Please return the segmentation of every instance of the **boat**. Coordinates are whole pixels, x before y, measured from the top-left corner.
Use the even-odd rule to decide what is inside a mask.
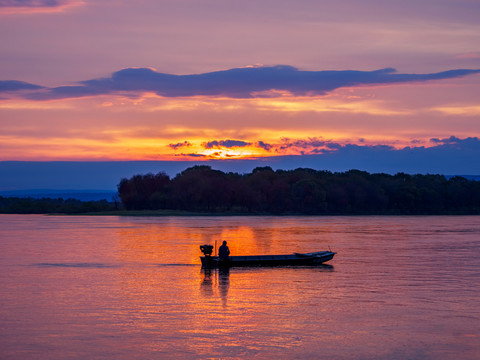
[[[221,259],[217,256],[212,256],[213,249],[213,245],[201,245],[200,248],[204,255],[200,257],[203,268],[231,267],[248,266],[309,266],[322,264],[332,259],[336,253],[331,251],[324,251],[305,253],[296,253],[284,255],[261,255],[229,256],[225,259]]]

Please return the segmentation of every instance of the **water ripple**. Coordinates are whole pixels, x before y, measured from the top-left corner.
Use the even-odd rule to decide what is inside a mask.
[[[99,263],[95,263],[83,262],[81,263],[40,263],[32,264],[33,266],[44,267],[58,267],[77,268],[111,268],[118,267],[118,265],[107,264]]]

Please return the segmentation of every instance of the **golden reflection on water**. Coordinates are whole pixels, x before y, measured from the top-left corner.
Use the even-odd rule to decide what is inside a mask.
[[[1,265],[0,314],[0,358],[101,358],[130,359],[241,358],[256,359],[325,357],[352,359],[453,359],[459,357],[470,360],[479,358],[480,350],[478,346],[480,314],[478,310],[479,226],[478,217],[224,217],[147,218],[45,217],[0,217]],[[339,253],[329,265],[314,267],[255,268],[233,268],[228,271],[201,269],[199,245],[227,240],[233,254],[273,254],[322,250],[330,246]]]
[[[213,352],[218,344],[211,339],[221,337],[226,353],[242,353],[246,356],[253,356],[266,347],[281,348],[291,348],[299,345],[301,341],[298,333],[304,331],[304,324],[309,322],[308,318],[301,320],[306,311],[298,311],[308,304],[308,317],[325,310],[314,306],[317,302],[318,288],[304,291],[305,281],[296,269],[263,269],[201,270],[199,263],[199,245],[206,243],[219,245],[224,240],[228,241],[232,254],[260,254],[280,252],[284,253],[285,232],[294,238],[296,230],[292,234],[288,226],[276,228],[269,219],[259,226],[247,226],[228,223],[224,227],[220,223],[199,219],[188,226],[179,226],[177,222],[143,223],[140,227],[133,225],[118,229],[120,262],[139,266],[122,267],[118,269],[122,300],[128,311],[120,317],[129,318],[132,312],[144,315],[135,317],[135,328],[154,330],[160,318],[163,331],[181,334],[187,337],[194,337],[195,342],[182,343],[189,351],[206,355]],[[318,274],[333,271],[332,265],[313,270]],[[312,269],[302,269],[300,271],[309,273]],[[168,309],[168,313],[163,312],[163,305]]]
[[[325,342],[361,349],[366,354],[381,353],[388,357],[392,349],[409,337],[407,330],[414,324],[427,333],[435,333],[442,325],[442,321],[428,321],[421,325],[417,324],[434,305],[440,311],[456,311],[455,296],[445,302],[424,301],[432,296],[432,286],[441,281],[437,269],[422,266],[422,262],[431,263],[437,260],[431,256],[431,243],[418,242],[425,234],[423,229],[412,230],[418,220],[408,219],[391,225],[381,221],[370,224],[362,218],[320,222],[315,218],[301,219],[301,226],[296,218],[263,218],[252,220],[253,224],[246,226],[237,219],[220,223],[209,219],[195,219],[179,226],[179,220],[119,229],[121,262],[163,265],[199,264],[199,244],[216,244],[217,248],[226,239],[233,254],[247,254],[289,253],[294,249],[301,251],[323,250],[331,244],[341,257],[333,261],[334,266],[315,269],[233,269],[228,272],[217,270],[206,273],[195,267],[179,267],[175,270],[162,268],[138,275],[130,270],[121,275],[130,301],[135,303],[139,312],[163,317],[162,308],[153,304],[160,303],[168,306],[168,315],[162,323],[165,331],[193,337],[194,341],[185,343],[177,339],[191,353],[206,355],[219,351],[217,341],[221,339],[224,354],[253,358],[269,347],[279,356],[282,349],[292,349],[299,354],[310,355],[302,346],[324,347]],[[150,315],[136,319],[138,328],[155,329]],[[329,274],[336,271],[337,266],[342,275],[334,282]],[[143,289],[140,293],[132,293],[132,289]],[[338,324],[350,324],[339,330]],[[439,228],[437,237],[445,236]],[[385,242],[387,225],[389,242]],[[383,327],[385,335],[377,333]]]
[[[296,231],[292,233],[287,224],[284,229],[278,229],[271,220],[263,220],[260,227],[255,226],[233,225],[222,226],[208,218],[194,218],[194,226],[187,226],[179,225],[178,220],[155,222],[155,220],[139,225],[124,226],[117,229],[120,246],[120,260],[129,263],[142,263],[146,262],[168,264],[174,263],[187,264],[198,264],[200,255],[199,246],[203,244],[214,244],[216,252],[223,241],[227,241],[231,254],[244,255],[282,253],[291,253],[295,251],[302,251],[298,246],[296,237],[302,234]],[[293,238],[285,240],[285,231]],[[309,247],[309,251],[315,250]]]

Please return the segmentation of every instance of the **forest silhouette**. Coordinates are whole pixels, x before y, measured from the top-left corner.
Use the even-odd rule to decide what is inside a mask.
[[[77,199],[0,197],[0,213],[32,214],[51,213],[77,214],[84,213],[113,213],[118,212],[154,214],[194,214],[289,215],[455,215],[480,214],[480,181],[471,180],[458,176],[448,178],[442,175],[411,175],[403,173],[392,175],[381,173],[373,174],[363,171],[355,170],[339,173],[301,168],[293,170],[273,170],[269,167],[257,167],[251,173],[241,174],[214,170],[209,166],[193,166],[171,178],[164,172],[143,174],[121,179],[118,185],[118,196],[111,201],[82,201]]]
[[[55,213],[70,214],[93,213],[113,211],[118,209],[118,204],[106,200],[88,201],[83,201],[71,198],[67,199],[59,198],[53,198],[47,197],[43,198],[21,197],[4,197],[0,196],[0,213],[7,214],[38,214]]]
[[[194,166],[183,171],[173,178],[162,172],[155,174],[136,175],[128,179],[122,179],[118,185],[118,194],[126,210],[174,210],[205,213],[270,214],[280,215],[293,214],[334,215],[367,215],[372,214],[399,215],[480,214],[480,182],[457,176],[448,179],[442,175],[411,175],[403,173],[392,175],[382,173],[376,174],[355,170],[339,173],[301,168],[294,170],[273,170],[269,167],[257,167],[251,173],[243,174],[214,170],[209,166]]]

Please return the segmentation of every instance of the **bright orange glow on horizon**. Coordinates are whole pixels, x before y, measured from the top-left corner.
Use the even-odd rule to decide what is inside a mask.
[[[447,138],[453,135],[463,138],[471,136],[473,127],[478,126],[479,105],[475,103],[476,82],[455,79],[444,82],[468,90],[468,96],[460,95],[456,97],[438,84],[412,84],[341,88],[323,96],[295,96],[287,92],[274,91],[263,94],[258,98],[232,98],[215,96],[162,97],[150,92],[133,98],[119,94],[43,101],[7,98],[0,101],[1,122],[0,131],[1,160],[169,160],[250,159],[275,156],[321,154],[325,152],[335,152],[338,147],[349,145],[366,146],[384,145],[399,149],[411,146],[434,146],[430,138]],[[462,117],[462,126],[457,120]],[[417,101],[422,95],[422,102]]]

